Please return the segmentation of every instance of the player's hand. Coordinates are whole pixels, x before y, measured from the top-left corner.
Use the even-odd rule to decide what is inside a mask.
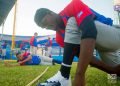
[[[21,61],[17,62],[20,64],[23,64],[23,62]]]

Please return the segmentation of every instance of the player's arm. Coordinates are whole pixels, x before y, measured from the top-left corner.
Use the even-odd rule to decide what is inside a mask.
[[[12,64],[8,62],[4,62],[4,65],[7,67],[11,67],[20,66],[20,64],[18,63],[16,64]]]
[[[74,86],[85,86],[85,74],[87,67],[92,59],[93,55],[93,53],[95,46],[96,41],[97,31],[95,27],[94,22],[90,20],[87,20],[86,23],[87,23],[85,27],[85,24],[83,28],[78,28],[82,30],[81,44],[79,45],[81,45],[79,58],[80,58],[79,62],[78,63],[77,69],[74,82]]]
[[[85,74],[87,67],[89,64],[91,60],[93,55],[93,51],[95,46],[95,39],[89,38],[85,38],[87,39],[82,39],[81,44],[81,48],[80,52],[81,50],[79,58],[81,59],[79,60],[76,73],[75,78],[75,79],[74,82],[75,80],[74,86],[85,86]]]
[[[32,58],[31,54],[30,56],[29,54],[28,56],[25,60],[17,62],[20,64],[22,64],[26,62],[31,60]]]
[[[118,74],[116,75],[120,76],[120,65],[115,66],[111,66],[107,64],[101,60],[98,60],[94,57],[93,57],[90,63],[90,65],[99,69],[105,72],[112,74]]]

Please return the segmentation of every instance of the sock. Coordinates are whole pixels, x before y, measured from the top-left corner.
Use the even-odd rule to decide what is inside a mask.
[[[63,63],[61,65],[60,71],[63,77],[69,79],[69,78],[71,67],[73,60],[74,57],[79,50],[80,48],[80,46],[76,44],[65,43],[64,50],[63,59]]]
[[[62,64],[60,71],[62,76],[65,78],[69,79],[69,78],[71,67],[67,67],[63,65]]]

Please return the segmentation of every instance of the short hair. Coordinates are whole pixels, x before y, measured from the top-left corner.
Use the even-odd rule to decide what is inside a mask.
[[[37,34],[38,35],[37,31],[36,33],[35,31],[34,35]]]
[[[48,39],[50,39],[52,38],[48,36]]]
[[[40,26],[40,24],[43,18],[48,14],[52,12],[52,11],[46,8],[41,8],[37,10],[34,17],[34,20],[37,25]]]
[[[16,54],[16,58],[20,53],[21,55],[21,52],[17,52]]]

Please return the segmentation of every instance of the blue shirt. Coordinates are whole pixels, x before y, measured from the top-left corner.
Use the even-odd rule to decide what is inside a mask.
[[[29,61],[25,62],[25,65],[39,65],[41,61],[40,57],[38,56],[32,56],[32,59]]]
[[[37,37],[34,37],[33,46],[37,47]]]

